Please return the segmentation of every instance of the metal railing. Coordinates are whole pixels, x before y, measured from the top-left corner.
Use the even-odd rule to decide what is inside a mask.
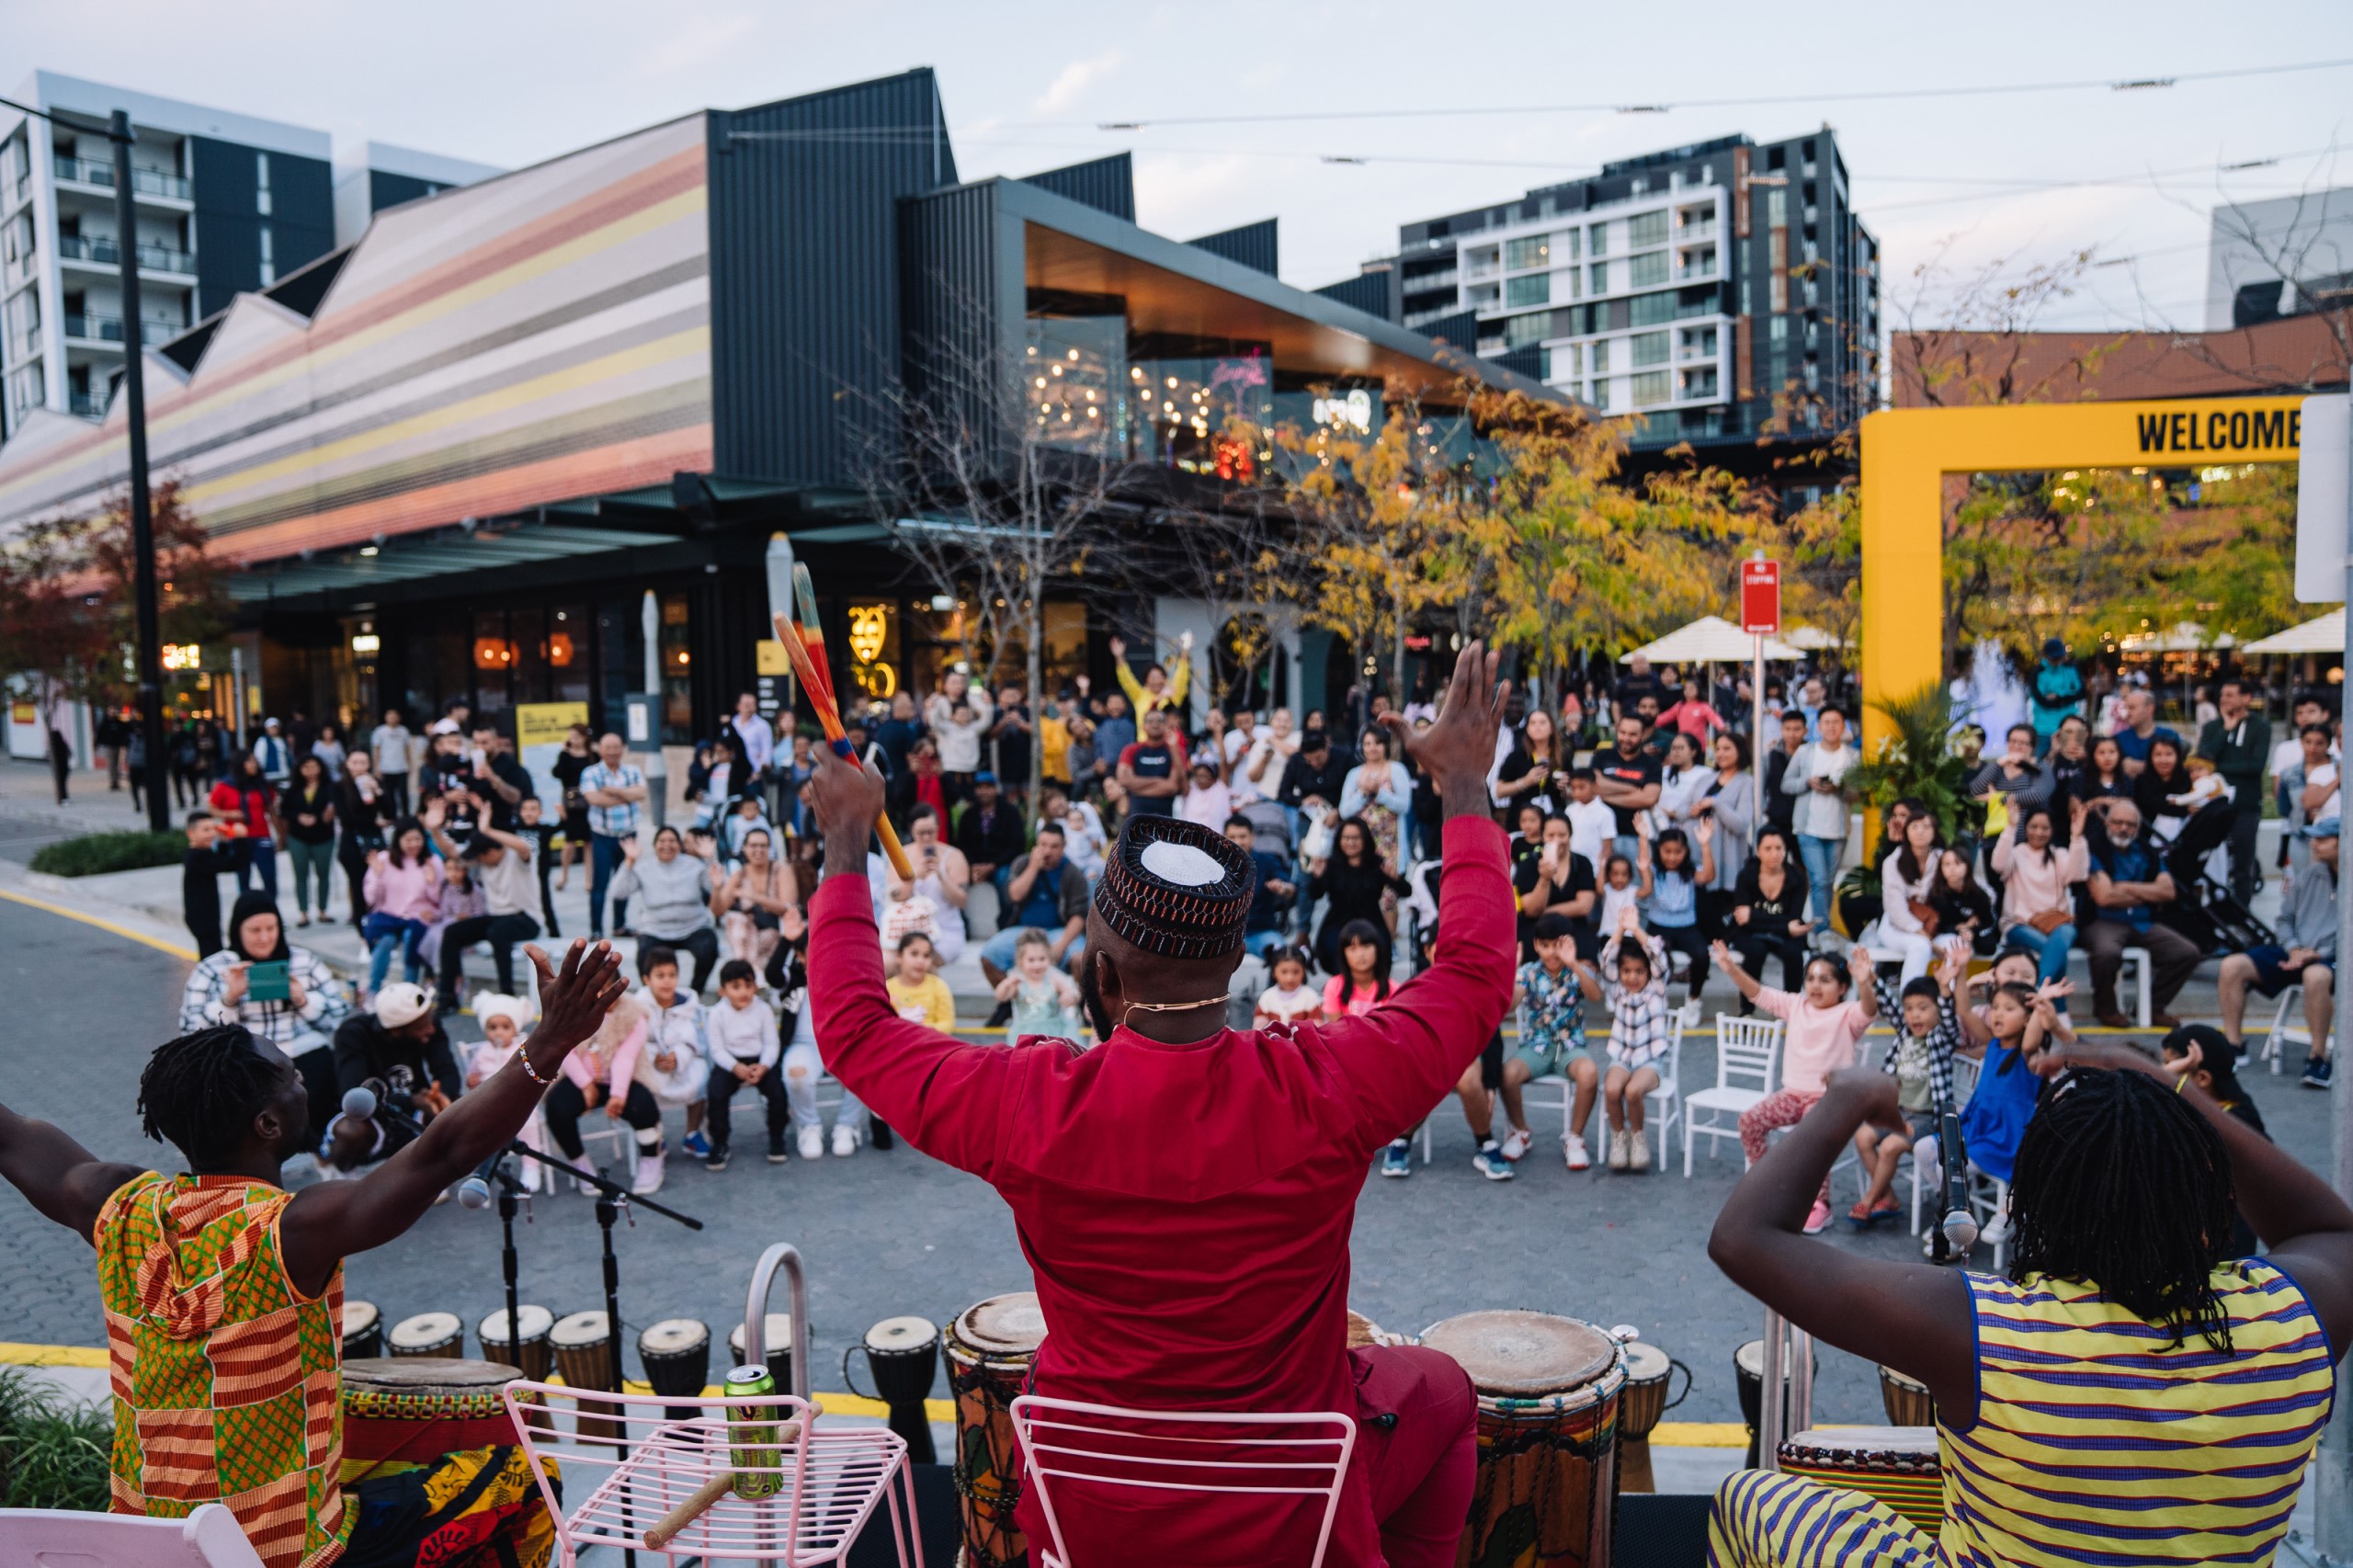
[[[119,267],[121,251],[115,236],[60,235],[57,245],[62,257]],[[149,242],[143,242],[135,246],[139,266],[145,270],[193,275],[195,271],[193,253]]]
[[[67,314],[62,319],[65,338],[94,342],[120,343],[123,339],[123,322],[119,316],[79,312]],[[169,320],[142,316],[142,340],[151,344],[176,336],[186,329],[182,324]]]
[[[115,186],[112,164],[59,154],[54,159],[55,176],[62,181],[111,189]],[[186,178],[165,171],[135,167],[131,171],[132,192],[183,200],[192,199],[192,184]]]
[[[69,411],[76,415],[91,418],[102,418],[107,411],[106,401],[87,393],[75,392],[69,394]]]

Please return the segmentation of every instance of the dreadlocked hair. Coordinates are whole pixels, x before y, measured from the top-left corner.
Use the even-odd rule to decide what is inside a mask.
[[[2211,1279],[2231,1234],[2234,1199],[2227,1150],[2216,1131],[2177,1095],[2147,1074],[2131,1071],[2075,1071],[2049,1088],[2026,1129],[2016,1158],[2011,1197],[2017,1230],[2009,1277],[2018,1283],[2038,1273],[2085,1283],[2148,1324],[2171,1330],[2175,1346],[2195,1333],[2225,1355],[2232,1349],[2229,1320]]]
[[[218,1165],[233,1157],[260,1109],[267,1102],[278,1082],[279,1068],[256,1051],[253,1035],[244,1027],[232,1025],[207,1028],[179,1037],[155,1049],[141,1076],[138,1107],[145,1134],[152,1140],[171,1142],[196,1166]]]

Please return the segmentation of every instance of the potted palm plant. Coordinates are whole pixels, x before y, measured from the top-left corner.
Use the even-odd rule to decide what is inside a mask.
[[[1911,693],[1869,704],[1888,720],[1889,730],[1862,747],[1862,754],[1847,778],[1866,811],[1866,844],[1878,845],[1878,826],[1889,807],[1904,799],[1923,802],[1937,818],[1942,838],[1949,841],[1965,815],[1969,766],[1951,750],[1952,702],[1942,683],[1932,681]],[[1835,903],[1845,934],[1852,937],[1867,924],[1861,905],[1875,913],[1881,893],[1879,854],[1870,852],[1839,881]]]

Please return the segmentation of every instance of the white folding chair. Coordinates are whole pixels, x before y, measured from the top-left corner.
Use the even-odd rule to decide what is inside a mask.
[[[205,1503],[182,1518],[164,1518],[69,1510],[0,1509],[0,1563],[55,1565],[59,1568],[262,1568],[262,1562],[228,1507],[217,1503]]]
[[[1717,1074],[1715,1085],[1683,1096],[1684,1175],[1692,1176],[1694,1137],[1738,1140],[1738,1118],[1770,1095],[1778,1077],[1779,1055],[1786,1028],[1781,1019],[1766,1017],[1739,1017],[1717,1014]]]
[[[585,1151],[598,1140],[611,1139],[615,1151],[608,1162],[621,1166],[621,1174],[613,1179],[633,1186],[637,1176],[638,1153],[634,1128],[625,1120],[615,1120],[606,1118],[600,1108],[593,1114],[596,1121],[603,1125],[591,1126],[587,1116],[582,1119],[580,1133]],[[556,1171],[551,1174],[563,1180],[574,1179]],[[606,1164],[590,1158],[588,1163],[600,1168]]]
[[[2311,1030],[2301,1023],[2290,1023],[2291,1018],[2300,1017],[2303,1002],[2303,987],[2296,983],[2283,991],[2276,1007],[2259,1053],[2275,1076],[2282,1072],[2285,1056],[2283,1042],[2302,1045],[2310,1052]]]
[[[1082,1568],[1072,1562],[1055,1494],[1076,1515],[1081,1485],[1200,1494],[1324,1499],[1315,1548],[1303,1568],[1322,1568],[1357,1432],[1355,1417],[1334,1413],[1253,1414],[1152,1412],[1024,1394],[1010,1408],[1016,1436],[1046,1521],[1051,1546],[1041,1551],[1042,1568]],[[1218,1435],[1194,1437],[1164,1429],[1192,1426],[1213,1426]],[[1233,1458],[1235,1451],[1266,1452],[1264,1459]],[[1235,1436],[1236,1430],[1264,1429],[1265,1437]]]
[[[2151,955],[2147,948],[2128,947],[2122,950],[2122,964],[2119,971],[2119,984],[2124,984],[2128,974],[2131,975],[2135,996],[2134,1014],[2136,1027],[2143,1031],[2153,1028],[2152,980],[2153,967]]]

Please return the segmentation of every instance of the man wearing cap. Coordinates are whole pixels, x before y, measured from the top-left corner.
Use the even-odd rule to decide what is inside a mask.
[[[415,1134],[390,1112],[416,1118],[439,1113],[461,1092],[461,1081],[447,1034],[437,1018],[430,994],[415,983],[402,982],[387,985],[377,994],[370,1013],[355,1013],[336,1029],[333,1048],[338,1095],[364,1086],[376,1087],[381,1105],[372,1119],[341,1114],[329,1127],[322,1165],[345,1173],[386,1158],[408,1142]]]
[[[2340,820],[2335,816],[2295,830],[2310,847],[2311,858],[2289,876],[2275,928],[2279,941],[2225,957],[2217,980],[2224,1033],[2235,1047],[2244,1045],[2243,1025],[2249,988],[2275,999],[2290,984],[2302,984],[2304,1017],[2311,1043],[2301,1082],[2309,1087],[2325,1090],[2331,1086],[2333,1063],[2326,1048],[2333,1014],[2334,968],[2337,952],[2337,887]]]
[[[1484,782],[1500,711],[1493,659],[1474,642],[1461,653],[1443,716],[1418,735],[1391,725],[1445,800],[1443,912],[1431,964],[1369,1014],[1326,1025],[1232,1031],[1222,1021],[1257,882],[1247,855],[1213,829],[1171,817],[1132,816],[1100,878],[1088,917],[1080,985],[1100,1045],[1086,1053],[1061,1040],[974,1047],[898,1017],[890,1005],[863,869],[867,838],[884,795],[880,778],[825,757],[813,784],[827,874],[812,902],[811,983],[817,1043],[837,1078],[919,1149],[989,1181],[1012,1206],[1049,1331],[1032,1373],[1038,1394],[1149,1409],[1271,1414],[1339,1411],[1358,1420],[1357,1441],[1326,1561],[1422,1568],[1453,1562],[1475,1478],[1475,1397],[1459,1365],[1418,1347],[1347,1347],[1350,1226],[1370,1161],[1392,1138],[1421,1121],[1478,1056],[1506,1009],[1513,972],[1513,907],[1502,832],[1487,814]],[[1295,1498],[1182,1495],[1141,1490],[1094,1493],[1061,1523],[1074,1559],[1122,1560],[1148,1539],[1155,1562],[1287,1561],[1311,1552],[1322,1510]],[[1031,1488],[1017,1517],[1034,1542],[1049,1539]]]

